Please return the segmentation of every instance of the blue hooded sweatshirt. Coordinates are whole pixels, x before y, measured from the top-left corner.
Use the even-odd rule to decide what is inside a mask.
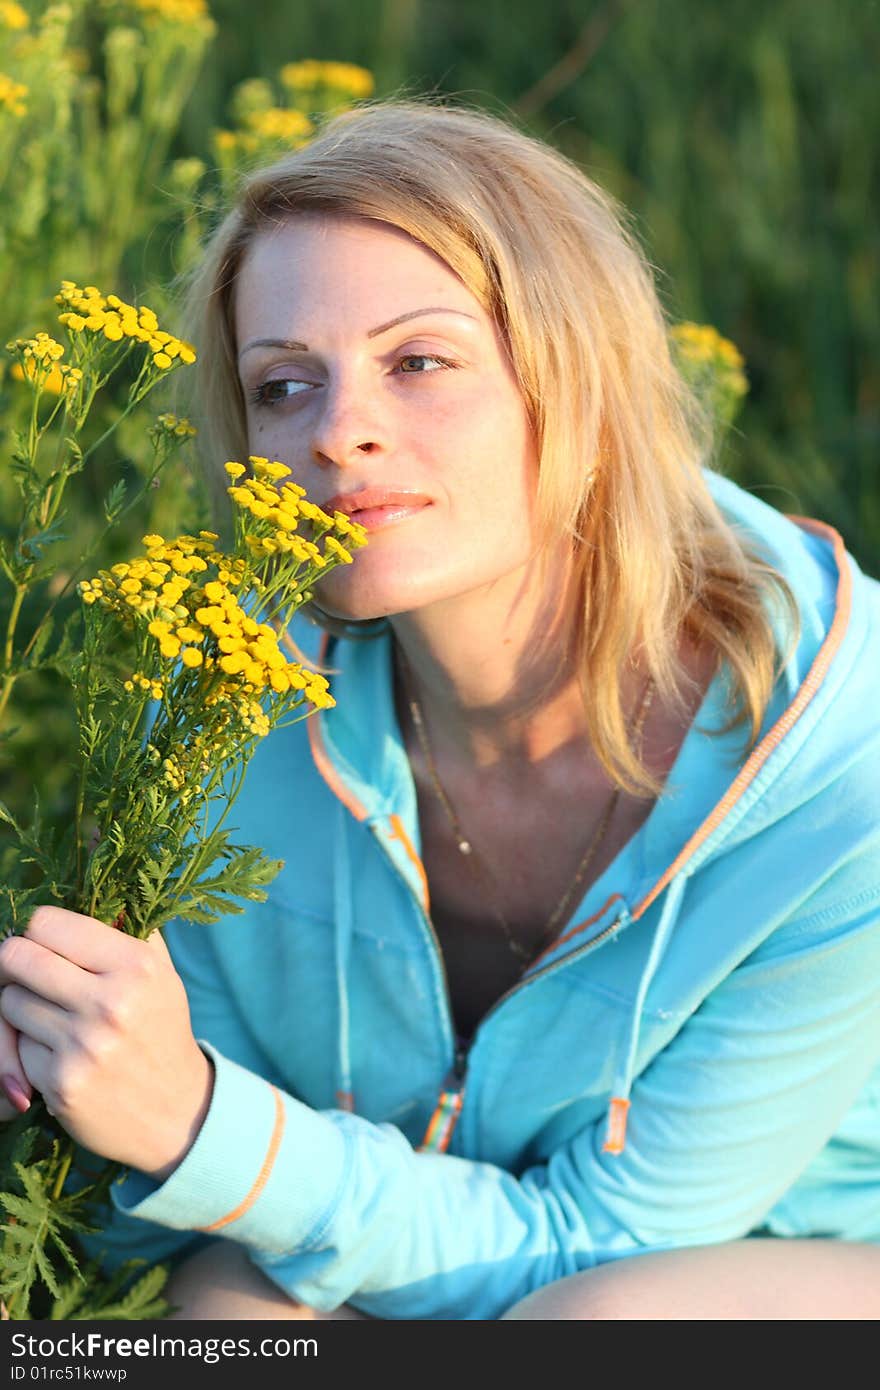
[[[393,706],[391,635],[330,645],[336,708],[266,737],[256,754],[234,813],[238,836],[286,862],[267,899],[210,927],[174,922],[166,937],[189,998],[194,1034],[215,1065],[214,1094],[202,1130],[178,1168],[161,1185],[132,1170],[114,1189],[113,1224],[97,1241],[109,1266],[134,1253],[155,1261],[213,1238],[230,1238],[287,1295],[325,1311],[344,1303],[381,1318],[494,1319],[529,1292],[574,1272],[631,1255],[765,1234],[880,1241],[880,588],[863,574],[830,527],[782,515],[713,472],[709,488],[730,523],[784,575],[798,597],[801,639],[774,691],[757,744],[747,757],[743,729],[712,735],[729,720],[730,673],[724,665],[709,687],[650,816],[579,901],[558,938],[483,1018],[465,1056],[457,1048],[443,963],[430,917],[413,779]],[[302,619],[295,639],[316,656],[321,635]]]

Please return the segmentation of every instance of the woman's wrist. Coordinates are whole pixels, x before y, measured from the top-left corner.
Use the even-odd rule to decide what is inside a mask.
[[[212,1060],[199,1048],[192,1082],[186,1086],[186,1102],[168,1109],[155,1137],[160,1147],[158,1153],[146,1163],[136,1165],[140,1171],[159,1184],[164,1183],[186,1157],[196,1140],[210,1108],[214,1084],[214,1066]]]

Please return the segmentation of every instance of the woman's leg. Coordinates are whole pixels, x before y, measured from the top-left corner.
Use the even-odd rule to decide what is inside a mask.
[[[823,1239],[752,1238],[728,1243],[633,1256],[564,1278],[527,1296],[504,1314],[506,1319],[588,1320],[867,1320],[880,1318],[880,1246]]]
[[[345,1305],[332,1312],[320,1312],[292,1300],[258,1270],[251,1262],[242,1248],[229,1241],[216,1241],[181,1263],[170,1279],[165,1294],[168,1302],[179,1310],[171,1315],[172,1319],[218,1320],[329,1319],[362,1319],[364,1315]]]

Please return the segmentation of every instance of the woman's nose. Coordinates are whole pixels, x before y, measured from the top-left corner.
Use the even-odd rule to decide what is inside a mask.
[[[332,464],[343,467],[361,463],[365,455],[378,455],[389,448],[389,426],[379,419],[378,403],[363,388],[357,390],[350,386],[339,386],[334,388],[328,387],[320,410],[316,414],[310,445],[311,457],[319,464]]]

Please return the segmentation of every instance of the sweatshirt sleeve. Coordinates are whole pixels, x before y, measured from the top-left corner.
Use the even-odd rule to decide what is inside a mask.
[[[226,1067],[247,1068],[259,1077],[272,1079],[271,1065],[240,1014],[217,965],[208,931],[172,921],[163,932],[177,970],[185,983],[193,1033],[208,1056],[223,1055],[223,1072],[218,1081],[222,1088]],[[212,1236],[196,1231],[197,1220],[181,1223],[146,1219],[139,1211],[133,1215],[128,1212],[136,1193],[154,1192],[156,1183],[133,1169],[111,1188],[112,1210],[103,1214],[102,1230],[79,1239],[88,1256],[100,1258],[103,1268],[109,1272],[128,1259],[137,1258],[152,1264],[168,1261],[174,1262],[205,1245]],[[85,1182],[104,1161],[80,1149],[78,1167]],[[217,1095],[218,1077],[216,1070],[211,1108],[216,1114],[222,1098]],[[201,1039],[209,1036],[217,1047],[208,1046]],[[119,1200],[124,1187],[125,1200]]]
[[[346,1302],[378,1318],[494,1319],[531,1291],[579,1270],[642,1252],[737,1239],[754,1230],[827,1142],[880,1061],[880,886],[851,900],[783,925],[713,991],[635,1082],[625,1151],[616,1156],[602,1152],[606,1121],[588,1127],[545,1161],[515,1175],[489,1163],[414,1150],[397,1128],[338,1111],[315,1112],[256,1072],[253,1058],[224,1054],[221,1031],[205,1049],[216,1062],[216,1083],[210,1110],[194,1147],[161,1187],[134,1173],[114,1197],[120,1213],[178,1230],[195,1228],[241,1242],[257,1266],[289,1296],[326,1311]]]

